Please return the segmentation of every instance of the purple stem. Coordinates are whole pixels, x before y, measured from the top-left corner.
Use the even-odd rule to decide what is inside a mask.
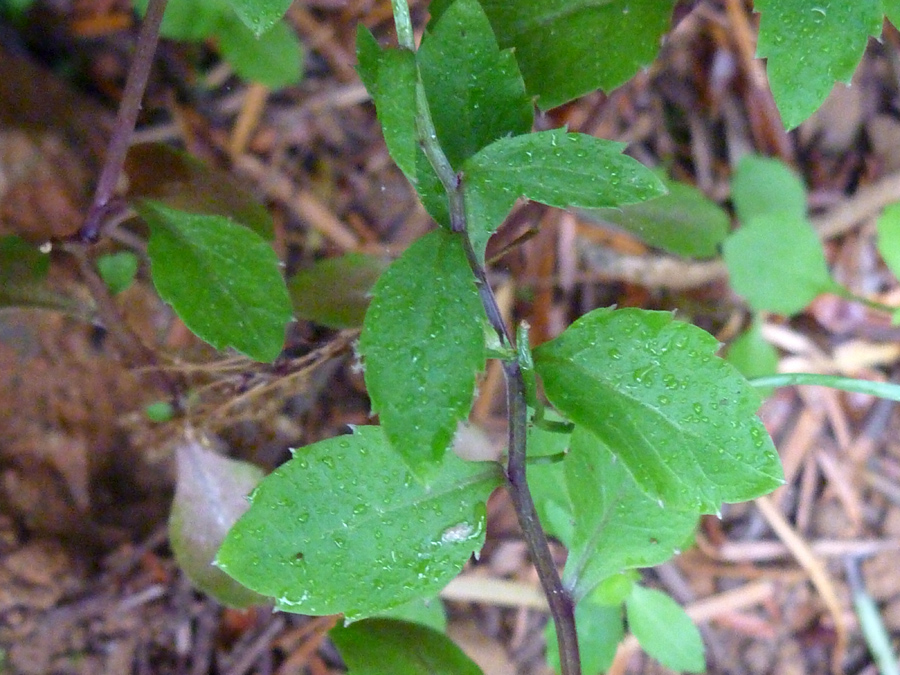
[[[92,202],[84,223],[76,236],[81,242],[94,243],[99,239],[102,227],[114,204],[110,203],[122,171],[148,79],[159,37],[159,31],[167,0],[149,0],[147,11],[140,29],[134,57],[131,65],[102,171],[98,181]]]

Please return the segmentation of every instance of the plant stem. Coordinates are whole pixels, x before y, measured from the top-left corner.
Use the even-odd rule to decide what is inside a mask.
[[[857,295],[847,288],[837,283],[833,292],[840,297],[852,301],[857,302],[877,311],[885,312],[893,315],[900,307],[894,307]]]
[[[118,345],[126,364],[130,367],[137,368],[148,366],[154,367],[158,364],[155,352],[146,346],[135,332],[130,328],[120,312],[106,285],[98,275],[83,246],[75,244],[63,245],[63,250],[73,256],[78,264],[80,275],[96,305],[97,314],[101,319],[103,327]],[[183,409],[182,395],[185,388],[180,381],[161,370],[150,370],[147,376],[155,385],[169,394],[171,404],[180,413]]]
[[[402,47],[411,51],[415,51],[414,34],[411,21],[409,8],[407,0],[391,0],[393,14],[398,40],[398,44]]]
[[[886,628],[876,603],[870,594],[865,589],[860,569],[861,557],[851,556],[844,560],[848,584],[851,591],[854,606],[859,620],[863,635],[878,666],[879,675],[900,675],[900,668],[892,647],[890,636]]]
[[[80,241],[94,243],[99,239],[101,230],[108,213],[110,203],[120,176],[137,118],[159,37],[159,31],[167,0],[150,0],[140,29],[134,56],[130,67],[112,135],[108,146],[103,168],[85,221],[76,236]]]
[[[750,379],[749,384],[760,389],[798,385],[814,385],[823,386],[850,392],[866,394],[888,400],[900,402],[900,385],[890,382],[883,382],[816,373],[783,373],[775,375],[765,376]]]
[[[114,224],[119,221],[109,218],[121,208],[112,198],[121,173],[138,115],[159,37],[159,31],[167,0],[149,0],[146,14],[140,29],[134,56],[130,67],[112,135],[109,142],[104,163],[87,216],[75,238],[80,242],[93,243],[99,239],[102,228],[108,222]],[[83,248],[74,243],[62,247],[76,258],[83,279],[97,306],[97,310],[105,327],[117,342],[127,362],[133,366],[157,365],[156,356],[128,326],[105,285],[98,275]],[[174,407],[179,411],[182,407],[181,397],[184,386],[160,370],[150,376],[157,386],[169,392]]]
[[[517,353],[513,352],[513,357],[502,362],[507,386],[508,438],[507,486],[528,548],[546,596],[557,631],[562,675],[580,675],[581,668],[572,597],[562,584],[527,484],[526,469],[526,440],[527,418],[526,388]],[[419,143],[445,189],[449,204],[451,229],[460,236],[487,317],[503,346],[513,348],[515,344],[510,331],[504,321],[494,293],[487,279],[485,268],[474,252],[468,232],[462,177],[456,173],[439,143],[422,82],[418,76],[416,88],[416,123]],[[407,0],[392,0],[400,46],[414,49]]]

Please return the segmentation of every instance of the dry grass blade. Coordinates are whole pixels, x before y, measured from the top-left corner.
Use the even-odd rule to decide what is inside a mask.
[[[755,503],[774,531],[790,550],[797,561],[808,573],[833,619],[836,636],[836,643],[832,657],[832,672],[836,675],[841,674],[843,659],[846,653],[848,632],[843,610],[837,595],[836,588],[823,564],[804,539],[796,533],[770,498],[761,496]]]

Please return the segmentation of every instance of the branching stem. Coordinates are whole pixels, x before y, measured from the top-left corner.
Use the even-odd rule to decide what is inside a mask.
[[[513,357],[502,362],[507,386],[508,438],[507,486],[528,548],[546,596],[557,631],[562,675],[580,675],[581,669],[572,597],[562,584],[527,484],[526,473],[526,440],[527,418],[526,389],[517,354],[513,348]],[[463,177],[455,172],[439,142],[422,82],[419,76],[416,89],[416,117],[418,141],[444,188],[448,198],[451,229],[460,236],[488,319],[504,347],[514,348],[515,342],[503,318],[495,296],[487,278],[485,268],[474,251],[468,232],[464,193]],[[400,46],[409,49],[414,48],[407,0],[392,0]]]
[[[104,163],[87,216],[76,237],[79,242],[95,243],[106,225],[115,223],[124,206],[112,198],[123,168],[153,61],[167,0],[149,0],[146,14],[140,29],[134,56],[129,71],[112,134],[107,149]],[[156,356],[130,328],[113,300],[107,287],[97,275],[83,247],[75,242],[62,247],[76,258],[84,281],[96,304],[98,312],[106,328],[115,339],[128,362],[133,366],[156,365]],[[172,401],[177,410],[181,407],[181,393],[184,389],[179,382],[160,371],[150,375],[156,384],[170,393]]]

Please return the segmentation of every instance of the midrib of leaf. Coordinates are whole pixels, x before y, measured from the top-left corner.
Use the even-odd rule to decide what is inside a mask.
[[[498,177],[510,176],[518,178],[522,176],[532,176],[539,178],[550,172],[554,174],[582,178],[586,177],[593,180],[605,177],[594,172],[584,171],[573,168],[562,166],[555,162],[551,162],[548,164],[533,165],[520,169],[507,170],[501,169],[495,169],[491,172]],[[539,183],[540,181],[532,180],[531,183]],[[589,160],[584,158],[586,163]]]
[[[428,294],[420,314],[424,322],[424,330],[413,336],[409,346],[424,345],[431,351],[431,335],[445,332],[446,327],[443,321],[443,314],[442,310],[447,304],[447,300],[443,295],[435,294]],[[425,374],[419,368],[418,373],[421,378],[427,380]],[[404,407],[400,405],[391,405],[395,409]],[[439,260],[442,264],[446,267],[443,260]],[[425,361],[429,360],[426,355]]]
[[[517,22],[510,27],[509,34],[517,37],[528,32],[534,28],[545,27],[550,25],[556,21],[566,18],[585,9],[598,8],[612,4],[614,0],[581,0],[581,2],[572,2],[556,10],[534,18],[530,20]]]
[[[708,447],[703,436],[699,432],[695,432],[685,429],[671,418],[660,413],[659,409],[631,395],[626,391],[616,388],[596,373],[575,360],[576,356],[586,350],[579,350],[566,358],[544,358],[545,363],[553,361],[569,365],[577,369],[587,378],[597,383],[608,392],[620,397],[641,408],[653,415],[668,426],[688,437],[696,440],[701,447]],[[677,484],[686,485],[684,481],[678,477],[667,463],[663,461],[655,445],[648,440],[642,431],[648,423],[644,422],[636,424],[629,418],[636,433],[659,461],[659,465],[676,478]],[[697,461],[696,454],[684,450],[680,455],[688,455],[696,467],[707,479],[707,483],[716,485],[715,493],[721,492],[718,484],[709,481],[704,468],[701,463]],[[746,471],[752,470],[758,475],[765,477],[770,477],[754,467],[745,466]],[[728,448],[724,448],[726,453],[731,454]],[[610,449],[615,455],[615,450],[610,445]],[[715,501],[721,501],[718,496]]]
[[[215,245],[206,249],[193,245],[191,238],[182,232],[181,228],[173,227],[166,223],[162,226],[179,241],[191,252],[193,258],[199,263],[198,267],[207,275],[210,280],[215,280],[217,291],[228,298],[234,306],[243,306],[242,302],[231,290],[231,284],[228,283],[227,276],[218,273],[216,266],[213,262],[206,263],[206,258],[215,258],[221,261],[226,266],[234,261],[224,253],[219,253],[219,246]],[[258,313],[259,309],[255,307],[246,307],[245,310],[253,314]],[[239,224],[229,220],[230,223],[236,227],[244,227]],[[204,251],[208,252],[208,256],[203,255]]]
[[[492,467],[486,467],[484,471],[450,483],[441,490],[431,491],[412,501],[404,501],[389,509],[382,509],[372,501],[372,514],[354,518],[354,528],[359,529],[367,524],[373,524],[382,520],[382,516],[397,514],[414,507],[448,496],[457,491],[463,491],[482,482],[487,482],[491,479],[499,476],[498,465],[491,463]],[[345,531],[345,527],[336,527],[322,531],[323,536],[335,531]]]

